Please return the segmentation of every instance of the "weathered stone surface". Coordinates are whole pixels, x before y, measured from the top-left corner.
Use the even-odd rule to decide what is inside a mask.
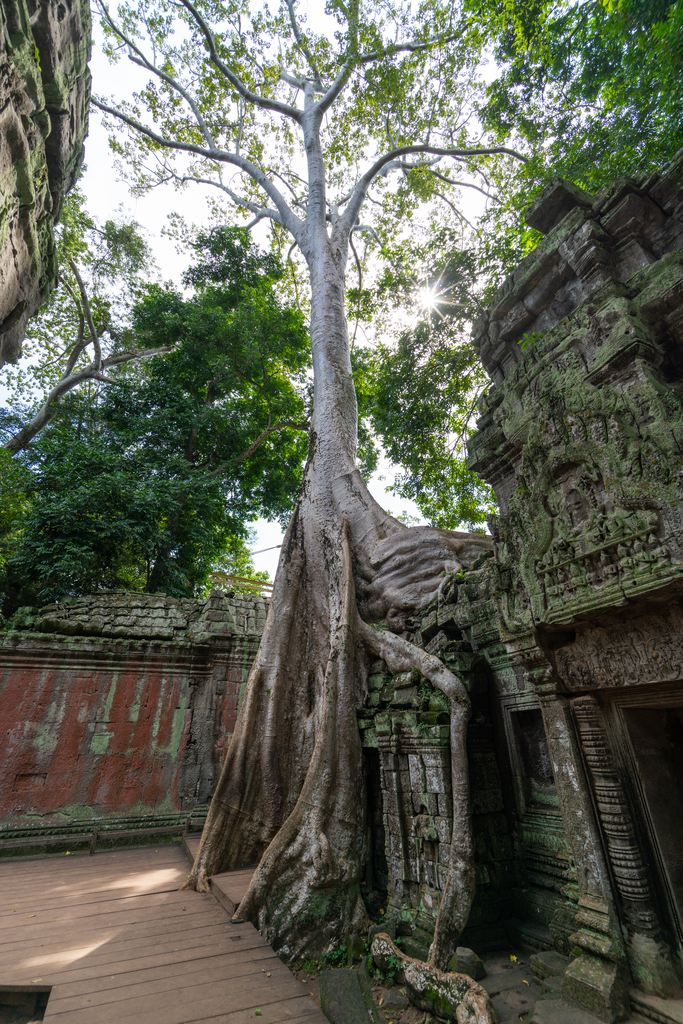
[[[570,962],[569,958],[562,955],[555,950],[549,950],[532,955],[530,959],[530,964],[533,972],[536,977],[541,980],[562,974]]]
[[[89,0],[62,0],[58,3],[29,0],[12,0],[0,6],[0,365],[19,359],[27,318],[37,310],[57,282],[52,225],[58,218],[63,198],[74,183],[83,158],[83,145],[86,134],[90,88],[89,60],[91,40]]]
[[[373,1024],[380,1024],[378,1009],[374,1001],[372,991],[372,979],[370,975],[368,964],[369,960],[368,956],[364,956],[360,965],[357,970],[357,975],[369,1017]]]
[[[15,624],[23,629],[0,634],[0,708],[4,742],[0,770],[0,823],[6,827],[40,821],[46,824],[84,817],[187,810],[210,799],[236,720],[242,689],[261,635],[245,631],[250,620],[262,626],[267,605],[256,596],[228,598],[216,590],[205,600],[175,600],[157,596],[117,592],[67,600],[40,610],[23,610]],[[206,631],[207,615],[219,607],[233,624],[229,634]]]
[[[521,918],[528,918],[532,899],[556,949],[564,954],[582,952],[564,974],[564,997],[609,1021],[627,1015],[629,973],[645,991],[671,995],[681,984],[671,935],[678,927],[657,899],[656,859],[642,844],[650,813],[632,786],[636,751],[657,743],[655,733],[636,741],[636,722],[644,722],[646,706],[671,706],[681,689],[683,654],[683,530],[680,519],[680,495],[683,482],[683,405],[680,394],[683,293],[683,225],[680,214],[682,153],[661,173],[644,180],[621,178],[591,203],[571,187],[556,182],[531,213],[530,222],[548,236],[501,287],[496,305],[476,326],[475,338],[494,383],[482,405],[479,429],[470,445],[470,462],[496,489],[502,514],[491,522],[497,554],[478,578],[460,589],[472,612],[459,600],[459,622],[481,626],[484,593],[490,594],[500,636],[514,664],[517,681],[502,701],[523,836],[532,823],[529,803],[547,804],[554,789],[563,814],[558,822],[568,842],[567,873],[553,867],[546,841],[525,839],[526,878]],[[630,726],[590,693],[601,689],[619,704],[621,692],[637,686],[651,688]],[[533,946],[542,941],[538,926],[520,926]],[[511,325],[511,313],[521,304],[533,317]],[[662,823],[647,843],[671,842]]]
[[[595,198],[557,180],[531,211],[530,222],[547,236],[504,282],[491,309],[475,323],[474,339],[494,384],[481,401],[478,431],[470,441],[470,463],[496,490],[501,513],[490,521],[496,551],[447,584],[413,627],[412,641],[441,657],[467,685],[473,706],[468,745],[478,890],[462,943],[480,953],[506,944],[533,954],[537,977],[564,978],[550,987],[575,1007],[552,1012],[621,1020],[629,1013],[628,989],[667,1003],[681,989],[680,942],[683,924],[683,835],[677,823],[683,821],[683,520],[679,509],[683,484],[683,152],[658,174],[620,179]],[[451,809],[448,709],[424,680],[411,677],[391,679],[373,665],[367,703],[359,714],[369,777],[378,776],[371,821],[372,879],[386,886],[387,915],[407,947],[426,956],[448,864]]]
[[[321,973],[319,985],[321,1009],[331,1024],[367,1024],[369,1017],[368,1010],[357,974],[350,970],[338,969],[332,969]]]
[[[597,1024],[598,1018],[582,1011],[573,1006],[555,1000],[543,999],[537,1002],[529,1019],[529,1024]]]
[[[458,947],[455,954],[448,965],[451,972],[465,974],[477,981],[479,981],[486,977],[486,970],[483,962],[479,956],[472,950],[465,947]]]

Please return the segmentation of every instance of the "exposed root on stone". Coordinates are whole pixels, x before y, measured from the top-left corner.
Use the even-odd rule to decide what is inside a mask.
[[[471,820],[468,765],[466,743],[471,704],[463,683],[436,657],[390,632],[377,630],[359,620],[358,631],[367,648],[383,660],[394,675],[416,669],[449,698],[451,706],[450,742],[453,803],[453,824],[448,872],[439,908],[429,962],[434,967],[445,970],[469,917],[475,889],[474,847]]]
[[[452,1018],[454,1013],[457,1024],[498,1024],[498,1018],[487,992],[476,982],[467,975],[442,971],[431,964],[427,965],[406,955],[392,941],[388,935],[380,933],[374,937],[371,949],[373,961],[381,970],[388,971],[398,960],[410,1001],[418,1007],[443,1018]]]

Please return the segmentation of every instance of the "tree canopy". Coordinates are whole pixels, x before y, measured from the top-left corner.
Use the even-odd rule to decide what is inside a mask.
[[[150,347],[167,351],[104,384],[94,382],[65,398],[52,422],[20,458],[24,473],[24,504],[8,517],[6,537],[11,530],[13,551],[5,556],[9,590],[37,603],[68,593],[85,593],[102,587],[159,590],[181,597],[199,593],[211,571],[231,566],[243,575],[249,563],[244,545],[249,522],[259,517],[288,519],[295,501],[308,442],[306,412],[310,401],[306,375],[309,364],[308,335],[302,314],[279,299],[276,286],[283,270],[276,256],[262,255],[242,230],[226,230],[200,236],[195,242],[196,259],[187,276],[197,290],[189,299],[169,286],[151,285],[132,309],[130,329]]]
[[[553,176],[563,176],[595,193],[623,174],[647,173],[667,162],[683,145],[683,3],[679,0],[540,0],[532,3],[522,0],[499,6],[486,0],[471,0],[470,13],[486,30],[497,72],[477,106],[480,121],[492,138],[521,146],[529,160],[510,174],[501,164],[491,168],[497,198],[484,222],[482,269],[492,278],[490,286],[517,263],[539,240],[538,234],[524,225],[523,211]]]

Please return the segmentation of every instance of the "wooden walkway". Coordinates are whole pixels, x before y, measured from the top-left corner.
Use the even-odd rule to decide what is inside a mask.
[[[217,876],[213,887],[223,907],[213,896],[178,890],[188,871],[187,857],[179,845],[13,862],[0,862],[0,986],[51,987],[44,1020],[56,1024],[115,1024],[138,1021],[148,1024],[242,1024],[290,1022],[305,1024],[328,1024],[307,992],[250,924],[231,924],[227,911],[245,891],[251,872],[236,872]]]

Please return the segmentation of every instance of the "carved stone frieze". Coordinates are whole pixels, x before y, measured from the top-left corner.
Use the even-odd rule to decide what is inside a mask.
[[[589,690],[598,687],[619,687],[679,680],[683,674],[683,606],[676,601],[644,616],[635,617],[631,615],[618,621],[613,620],[598,624],[580,624],[574,641],[556,649],[554,655],[558,675],[567,690]]]
[[[575,931],[563,940],[584,952],[566,968],[563,996],[610,1022],[629,1015],[629,984],[664,997],[679,986],[676,968],[682,924],[667,881],[681,870],[670,842],[665,851],[649,820],[643,794],[634,797],[621,760],[612,756],[599,705],[589,691],[603,690],[607,701],[618,702],[618,688],[628,688],[637,706],[641,687],[648,687],[650,706],[681,705],[683,681],[683,151],[658,174],[621,178],[597,197],[557,179],[537,202],[526,219],[546,237],[503,283],[491,308],[475,324],[474,339],[493,384],[480,401],[477,430],[469,442],[469,465],[495,488],[500,512],[489,520],[495,556],[459,584],[454,619],[477,652],[488,658],[496,642],[489,625],[494,621],[513,670],[495,674],[497,698],[517,715],[535,699],[541,706],[563,824],[576,867],[576,881],[561,887],[574,908]],[[656,752],[666,778],[679,779],[678,756],[663,740]],[[627,728],[615,710],[609,721],[616,735]],[[523,862],[535,863],[526,843]],[[522,769],[512,758],[516,785]]]
[[[502,514],[490,522],[496,545],[496,591],[502,625],[510,637],[539,625],[558,628],[602,608],[619,608],[657,589],[683,582],[683,401],[679,387],[681,372],[677,326],[683,309],[683,229],[679,205],[668,197],[683,168],[682,153],[665,172],[642,185],[627,178],[597,199],[556,184],[564,213],[538,248],[501,288],[499,302],[475,327],[475,341],[496,384],[481,401],[478,430],[470,442],[470,465],[495,487]],[[542,198],[540,224],[548,225],[548,201]],[[514,313],[520,305],[527,316]]]

